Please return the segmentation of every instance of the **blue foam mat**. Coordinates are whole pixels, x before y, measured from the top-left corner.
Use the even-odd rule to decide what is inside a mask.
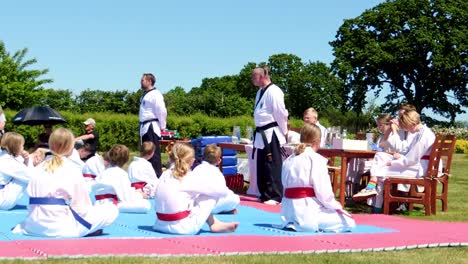
[[[333,233],[297,232],[282,230],[277,227],[280,223],[280,214],[267,212],[252,207],[244,206],[239,206],[238,210],[238,214],[232,215],[222,214],[217,216],[220,220],[229,222],[236,221],[240,223],[238,229],[233,233],[227,235],[236,235],[240,236],[245,235],[272,236],[308,236],[328,234],[333,236]],[[115,222],[104,230],[104,235],[95,238],[157,238],[184,237],[181,235],[176,235],[160,233],[152,230],[152,226],[155,220],[155,212],[152,210],[145,214],[139,214],[121,213]],[[11,233],[11,228],[24,219],[28,213],[24,203],[28,198],[23,198],[20,205],[9,211],[0,211],[0,241],[21,240],[54,239],[57,238],[51,238],[19,235]],[[346,234],[384,233],[389,232],[397,232],[396,230],[367,225],[357,225],[356,229]],[[209,231],[209,227],[205,224],[198,236],[219,236],[228,234],[212,233]]]

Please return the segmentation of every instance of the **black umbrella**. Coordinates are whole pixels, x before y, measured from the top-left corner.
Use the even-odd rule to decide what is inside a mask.
[[[22,124],[29,125],[41,125],[48,124],[53,125],[61,123],[65,123],[67,122],[63,116],[55,110],[47,106],[36,106],[34,107],[26,108],[17,113],[13,119],[13,123],[18,125]]]

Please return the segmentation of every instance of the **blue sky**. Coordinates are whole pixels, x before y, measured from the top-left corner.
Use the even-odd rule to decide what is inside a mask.
[[[116,0],[46,1],[34,1],[17,0],[2,2],[2,14],[0,18],[0,39],[11,53],[25,47],[29,49],[27,58],[36,58],[39,62],[33,68],[48,68],[50,72],[46,77],[55,81],[46,88],[67,89],[77,94],[86,89],[115,91],[120,90],[134,91],[139,89],[141,74],[149,71],[156,75],[158,88],[165,93],[179,85],[187,91],[200,85],[203,78],[236,74],[249,62],[267,61],[269,56],[281,53],[290,53],[298,56],[304,61],[321,61],[329,64],[333,59],[332,50],[328,42],[334,39],[337,30],[344,20],[358,16],[366,9],[371,8],[384,1],[370,0],[356,0],[352,1],[334,0],[321,1],[311,0],[270,1],[258,0],[217,1],[213,0],[187,1],[159,1],[155,0],[131,1]]]

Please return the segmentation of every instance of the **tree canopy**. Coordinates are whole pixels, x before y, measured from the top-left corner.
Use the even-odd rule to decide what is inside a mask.
[[[386,97],[386,102],[381,106],[385,110],[394,110],[400,102],[405,101],[416,106],[417,110],[430,109],[434,112],[450,119],[453,123],[457,114],[464,113],[462,107],[468,107],[467,81],[468,49],[468,2],[461,0],[397,0],[386,2],[366,11],[357,18],[347,19],[339,29],[335,40],[330,43],[334,51],[335,59],[332,64],[333,69],[345,82],[344,93],[350,93],[346,103],[358,112],[365,106],[366,92],[370,90],[378,97],[387,86],[390,90]]]
[[[26,54],[28,50],[25,48],[16,52],[12,55],[7,51],[4,42],[0,41],[0,93],[1,95],[0,104],[7,108],[20,109],[29,105],[36,100],[38,93],[42,88],[42,84],[51,83],[52,79],[38,79],[43,75],[47,73],[49,69],[35,70],[28,69],[29,67],[37,62],[36,59],[31,59],[24,61]]]

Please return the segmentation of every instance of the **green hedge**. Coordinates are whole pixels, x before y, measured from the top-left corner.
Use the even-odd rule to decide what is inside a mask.
[[[111,113],[92,113],[80,114],[69,112],[61,112],[68,122],[62,125],[58,125],[55,127],[66,127],[72,130],[75,135],[81,135],[84,131],[83,121],[90,117],[94,118],[97,123],[96,129],[100,136],[100,144],[99,151],[104,151],[109,149],[115,144],[124,144],[134,151],[138,150],[139,143],[138,126],[138,116],[134,115],[127,115]],[[228,118],[221,118],[211,117],[201,114],[196,114],[188,116],[182,116],[168,115],[168,129],[173,130],[177,130],[182,138],[192,139],[200,136],[215,135],[232,135],[232,127],[236,125],[241,127],[242,137],[247,137],[246,132],[246,127],[250,126],[254,127],[253,117],[249,116],[244,116]],[[17,126],[12,124],[11,121],[16,112],[5,110],[7,119],[6,130],[20,132],[25,138],[27,148],[34,146],[38,136],[43,130],[41,126],[29,126],[23,125]],[[451,132],[457,134],[458,139],[456,153],[468,153],[468,148],[467,144],[468,134],[466,129],[445,129],[435,128],[435,132]],[[302,127],[302,120],[298,119],[291,119],[289,124],[293,127]],[[322,120],[326,126],[328,120]]]
[[[96,129],[100,136],[100,142],[99,151],[104,151],[110,149],[113,145],[118,143],[127,145],[132,151],[138,150],[139,143],[138,126],[139,128],[138,116],[109,113],[97,113],[77,114],[69,112],[60,112],[68,122],[65,124],[56,125],[55,127],[65,127],[71,129],[75,135],[81,135],[84,131],[83,121],[90,117],[94,118],[97,124]],[[171,130],[177,130],[182,138],[192,139],[204,135],[232,135],[232,126],[236,125],[240,126],[244,137],[247,126],[254,126],[253,118],[247,116],[228,118],[214,118],[199,114],[188,116],[168,116],[167,127]],[[42,126],[13,125],[11,121],[16,112],[5,110],[7,119],[6,130],[20,132],[25,138],[27,148],[33,147],[37,140],[38,135],[43,132]]]

